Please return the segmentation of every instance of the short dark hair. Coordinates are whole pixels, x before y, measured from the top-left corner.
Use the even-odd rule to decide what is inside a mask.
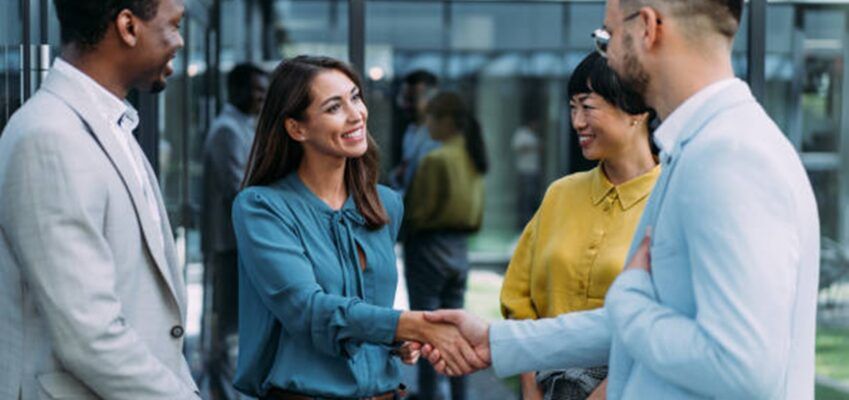
[[[613,69],[609,67],[607,60],[596,52],[592,52],[585,57],[574,70],[570,78],[567,91],[569,99],[579,94],[594,93],[602,97],[605,101],[631,115],[648,113],[647,122],[650,134],[658,124],[656,111],[647,105],[642,97],[623,83]],[[649,141],[653,153],[657,154],[657,149],[650,137]]]
[[[622,0],[620,6],[629,10],[644,6],[664,4],[673,15],[686,18],[701,18],[710,24],[712,28],[726,37],[733,39],[740,25],[744,0]],[[700,27],[699,24],[687,24],[691,26]],[[691,32],[699,35],[702,32]]]
[[[254,64],[250,63],[240,63],[233,68],[227,75],[227,81],[228,101],[241,111],[247,113],[251,108],[253,100],[252,91],[252,79],[256,76],[267,76],[266,72]]]
[[[413,86],[423,82],[426,86],[433,87],[438,84],[438,78],[432,73],[426,70],[422,69],[418,69],[413,71],[406,75],[404,82],[408,85]]]
[[[60,33],[62,45],[74,43],[85,49],[93,48],[103,39],[110,23],[116,18],[121,11],[127,9],[140,18],[147,21],[155,17],[157,12],[160,0],[53,0],[60,25]]]
[[[606,59],[596,52],[592,52],[583,59],[572,73],[568,85],[568,95],[570,99],[579,94],[594,93],[604,98],[607,102],[632,115],[648,113],[654,116],[654,110],[647,106],[641,96],[623,84],[618,76],[608,64]]]

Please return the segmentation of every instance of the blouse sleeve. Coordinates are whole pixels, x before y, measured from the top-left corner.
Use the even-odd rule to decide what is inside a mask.
[[[507,319],[535,319],[539,318],[531,297],[531,275],[539,215],[539,211],[525,227],[507,269],[500,296],[502,316]]]
[[[308,335],[316,349],[331,356],[348,356],[359,347],[350,342],[393,343],[400,311],[368,304],[357,298],[345,297],[326,293],[316,280],[312,263],[306,256],[306,252],[299,237],[299,229],[293,216],[277,207],[261,191],[248,189],[239,195],[233,207],[233,219],[241,268],[267,308],[282,324],[283,329],[293,335]]]

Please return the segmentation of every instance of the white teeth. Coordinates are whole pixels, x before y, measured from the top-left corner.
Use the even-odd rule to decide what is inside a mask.
[[[358,129],[358,130],[348,133],[342,135],[342,138],[348,139],[353,138],[358,138],[362,136],[363,131],[362,129]]]
[[[580,136],[579,137],[579,142],[584,143],[582,142],[587,142],[593,139],[594,136],[586,136],[582,135]]]

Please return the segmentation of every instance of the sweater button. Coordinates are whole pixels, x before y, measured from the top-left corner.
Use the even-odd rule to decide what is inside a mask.
[[[174,325],[170,331],[170,335],[174,338],[177,339],[181,338],[184,334],[184,329],[183,327],[179,325]]]

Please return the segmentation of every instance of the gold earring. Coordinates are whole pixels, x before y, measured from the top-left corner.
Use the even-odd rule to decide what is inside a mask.
[[[632,120],[630,125],[633,126],[637,126],[638,122],[637,120]]]

